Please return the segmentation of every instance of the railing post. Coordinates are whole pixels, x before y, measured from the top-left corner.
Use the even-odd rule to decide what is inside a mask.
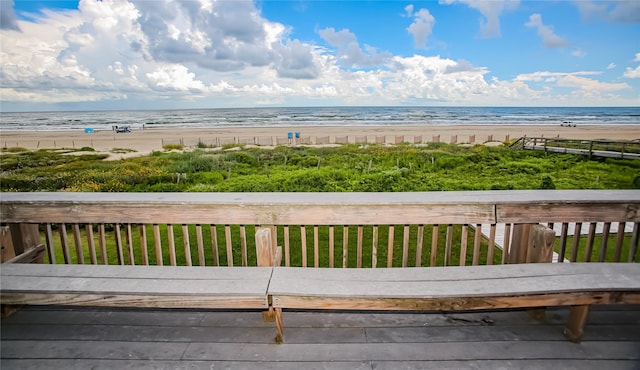
[[[3,262],[22,263],[43,263],[44,259],[44,246],[42,243],[37,224],[24,224],[9,224],[9,230],[11,245],[3,245],[3,254],[14,254],[15,257],[8,260],[3,260]],[[6,251],[10,246],[13,250],[13,253]]]
[[[509,264],[528,263],[552,263],[555,238],[555,232],[547,227],[539,224],[516,224],[514,227],[512,243],[509,254]],[[545,308],[534,309],[528,310],[529,315],[538,320],[544,320],[545,316]]]

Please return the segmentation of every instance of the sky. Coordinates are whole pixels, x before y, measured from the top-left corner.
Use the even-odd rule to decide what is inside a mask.
[[[640,1],[550,1],[499,0],[379,1],[358,1],[126,0],[36,1],[0,0],[0,112],[19,111],[140,109],[181,109],[234,107],[313,106],[640,106]]]

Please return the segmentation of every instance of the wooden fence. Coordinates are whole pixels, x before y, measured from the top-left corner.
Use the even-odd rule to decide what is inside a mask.
[[[256,265],[255,234],[262,227],[272,228],[273,245],[283,246],[283,264],[287,266],[342,267],[391,267],[496,264],[527,258],[519,255],[519,245],[527,243],[532,225],[541,223],[552,227],[556,223],[558,261],[639,261],[638,244],[640,217],[640,191],[586,191],[507,191],[396,193],[3,193],[0,201],[1,219],[9,230],[18,254],[36,254],[34,246],[41,244],[48,263],[211,265]]]
[[[560,153],[576,154],[588,156],[589,158],[596,157],[627,159],[640,159],[640,141],[589,140],[556,138],[534,137],[523,137],[514,142],[510,147],[528,150],[536,150]]]

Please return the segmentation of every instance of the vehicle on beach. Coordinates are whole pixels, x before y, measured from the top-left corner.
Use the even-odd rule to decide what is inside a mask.
[[[563,127],[576,127],[576,124],[574,122],[570,121],[563,121],[560,125]]]
[[[113,126],[112,129],[117,133],[123,133],[132,132],[131,127],[127,125],[128,126]]]

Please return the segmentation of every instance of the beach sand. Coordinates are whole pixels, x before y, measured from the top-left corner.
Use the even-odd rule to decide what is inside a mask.
[[[524,136],[533,137],[557,137],[575,139],[595,139],[628,140],[640,139],[640,125],[589,125],[573,127],[542,125],[454,125],[450,126],[344,126],[282,127],[171,129],[152,128],[138,129],[128,133],[116,133],[110,130],[87,133],[82,130],[46,131],[0,131],[0,144],[2,148],[21,147],[29,149],[74,148],[90,147],[99,152],[111,153],[113,160],[136,155],[143,155],[156,151],[162,151],[165,144],[181,144],[187,147],[195,147],[200,142],[210,145],[218,145],[236,143],[258,143],[266,147],[273,143],[288,144],[287,133],[299,131],[302,139],[306,139],[313,143],[328,141],[332,143],[343,140],[353,143],[366,137],[369,142],[376,142],[376,137],[386,136],[385,143],[394,143],[397,136],[405,136],[405,140],[409,141],[416,136],[422,136],[422,142],[429,142],[439,136],[439,142],[451,143],[454,136],[457,143],[470,143],[501,142],[507,138],[514,139]],[[118,153],[123,151],[118,148],[136,151],[129,153]]]

